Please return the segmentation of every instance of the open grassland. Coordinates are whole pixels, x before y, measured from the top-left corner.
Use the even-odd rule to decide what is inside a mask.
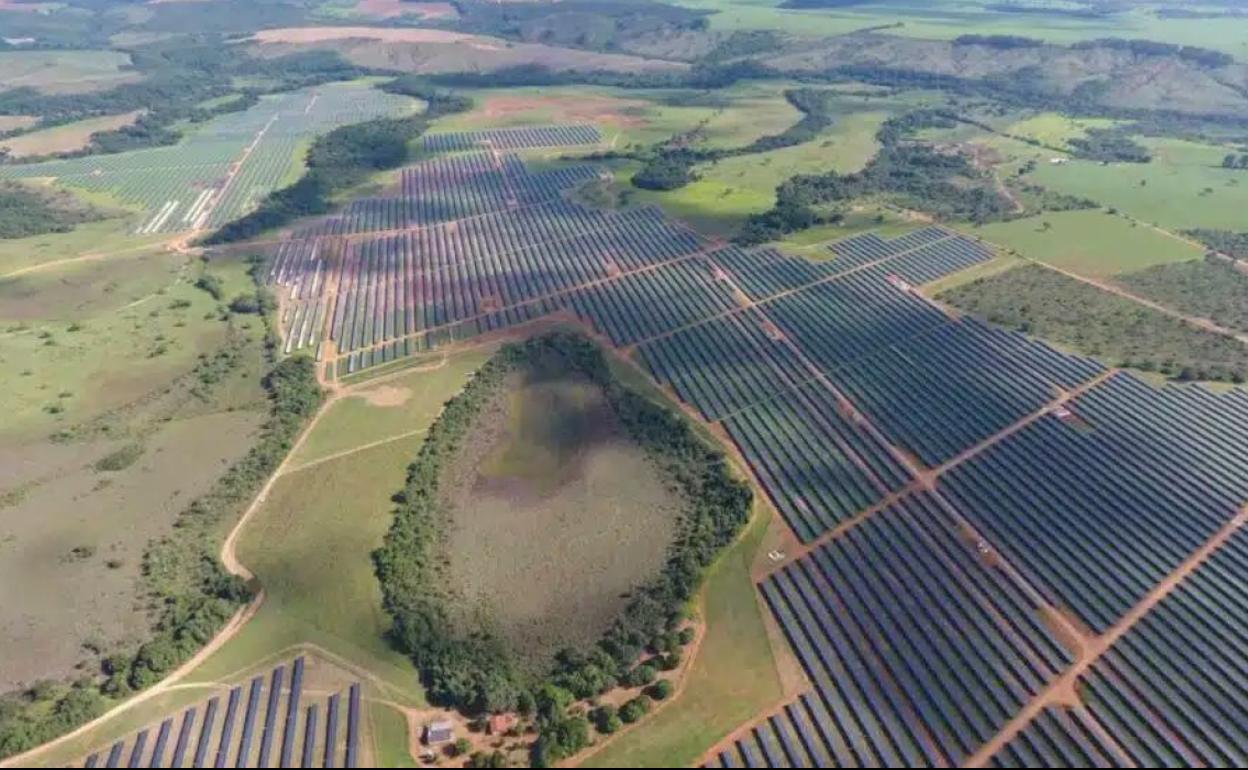
[[[44,92],[72,94],[102,90],[141,79],[137,72],[124,70],[131,62],[128,54],[111,51],[0,51],[0,72],[4,73],[4,88],[30,87]]]
[[[1104,165],[1091,161],[1074,160],[1062,165],[1041,164],[1028,178],[1052,190],[1091,199],[1105,206],[1113,207],[1141,221],[1173,229],[1204,227],[1236,230],[1244,227],[1244,212],[1248,210],[1248,170],[1228,170],[1220,167],[1229,148],[1174,139],[1138,138],[1139,143],[1148,148],[1154,159],[1148,164],[1119,163]]]
[[[226,468],[250,447],[257,421],[256,414],[242,411],[216,413],[172,421],[138,443],[131,439],[95,443],[91,448],[99,458],[92,463],[63,468],[57,478],[13,488],[14,503],[0,508],[0,596],[6,613],[0,619],[0,644],[7,652],[0,661],[0,689],[5,691],[40,679],[70,675],[81,660],[96,666],[95,654],[131,644],[144,637],[149,621],[144,605],[134,591],[147,541],[168,533],[179,510],[209,487]],[[132,463],[116,470],[106,470],[127,462]]]
[[[158,251],[78,263],[0,280],[0,333],[5,343],[0,351],[0,379],[7,392],[6,432],[28,435],[49,433],[126,404],[193,367],[200,353],[213,350],[225,341],[227,324],[218,317],[217,302],[190,283],[191,265],[187,258]]]
[[[168,240],[168,235],[136,236],[132,234],[132,220],[126,217],[116,217],[104,220],[79,224],[70,233],[52,233],[20,239],[0,240],[0,280],[16,277],[15,273],[36,272],[40,269],[54,269],[58,266],[102,260],[114,255],[123,255],[156,250],[161,243]]]
[[[292,466],[297,467],[365,445],[423,431],[437,415],[446,399],[455,393],[472,373],[492,355],[495,346],[481,346],[444,358],[440,355],[416,364],[416,371],[397,374],[371,385],[363,384],[331,407],[292,458]]]
[[[0,132],[5,132],[20,129],[24,129],[34,125],[38,122],[38,118],[32,116],[14,115],[0,115]]]
[[[1074,118],[1055,112],[1045,112],[1005,124],[999,129],[1012,136],[1032,140],[1047,146],[1069,150],[1071,140],[1086,137],[1089,130],[1110,128],[1115,125],[1115,121],[1104,119]]]
[[[392,698],[418,704],[420,690],[416,672],[405,657],[391,648],[384,637],[390,621],[382,609],[380,589],[374,575],[371,552],[380,545],[390,523],[393,491],[402,486],[406,467],[424,439],[420,436],[411,436],[284,475],[242,531],[237,550],[238,559],[255,574],[267,597],[258,614],[196,677],[213,677],[267,658],[291,646],[308,641],[356,663],[393,686]]]
[[[21,135],[0,142],[0,149],[7,150],[12,157],[19,158],[69,152],[84,149],[90,144],[92,135],[101,132],[114,130],[134,124],[142,114],[139,110],[123,114],[107,116],[79,121]]]
[[[736,544],[725,551],[707,573],[705,586],[693,610],[705,624],[705,634],[680,695],[641,725],[615,739],[583,763],[585,767],[678,767],[691,765],[708,748],[748,719],[777,702],[783,691],[751,572],[771,520],[760,511]]]
[[[659,204],[672,214],[711,234],[730,234],[747,216],[768,210],[775,204],[775,188],[794,175],[829,172],[852,173],[861,169],[877,151],[876,131],[888,116],[887,112],[862,112],[847,115],[817,139],[803,144],[762,153],[743,155],[696,167],[698,179],[685,187],[669,192],[638,191],[634,194],[637,200]]]
[[[1052,213],[1001,223],[994,223],[966,229],[970,234],[1000,245],[1023,256],[1091,277],[1104,277],[1161,264],[1187,261],[1199,257],[1202,251],[1198,246],[1150,227],[1094,209]]]
[[[449,591],[461,603],[452,611],[465,633],[482,623],[499,634],[526,669],[541,675],[562,648],[583,649],[598,639],[624,607],[632,590],[660,572],[679,519],[682,500],[674,497],[644,451],[624,434],[600,386],[557,370],[533,368],[512,375],[483,412],[444,481],[449,512],[445,542]]]

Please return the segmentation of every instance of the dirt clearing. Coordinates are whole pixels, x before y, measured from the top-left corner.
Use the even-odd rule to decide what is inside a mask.
[[[411,389],[387,385],[383,385],[369,390],[360,391],[357,395],[362,398],[371,406],[386,408],[392,408],[401,406],[407,403],[413,395]]]
[[[530,370],[514,374],[486,408],[445,480],[450,516],[447,534],[448,578],[456,603],[457,622],[469,628],[487,627],[503,637],[524,667],[537,673],[549,665],[555,652],[564,647],[582,648],[600,637],[626,605],[631,591],[660,572],[678,525],[682,501],[671,492],[644,452],[624,434],[601,389],[584,379],[563,374]]]
[[[384,28],[343,26],[339,27],[312,27],[271,29],[258,31],[253,39],[261,43],[298,43],[302,44],[353,39],[375,40],[394,43],[450,43],[489,40],[479,36],[443,30],[406,28]]]
[[[553,122],[592,123],[625,127],[645,126],[647,122],[643,116],[650,104],[642,100],[615,98],[585,94],[553,96],[523,96],[503,95],[490,97],[485,100],[480,111],[488,118],[496,120],[528,116],[535,113],[542,118]]]
[[[141,110],[128,113],[85,120],[33,132],[15,137],[0,143],[0,148],[7,149],[12,156],[19,158],[80,150],[88,146],[92,135],[99,132],[110,131],[134,124],[143,112]]]

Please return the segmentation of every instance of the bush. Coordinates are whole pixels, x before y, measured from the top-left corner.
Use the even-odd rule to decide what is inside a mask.
[[[657,677],[657,670],[652,664],[646,663],[636,667],[629,672],[627,680],[627,684],[632,687],[644,687],[654,682]]]
[[[116,472],[126,469],[135,463],[144,452],[143,446],[139,444],[128,444],[100,458],[93,466],[96,471],[103,472]]]
[[[656,682],[645,691],[653,700],[660,701],[664,700],[672,694],[673,690],[673,686],[670,680],[663,679]]]
[[[650,709],[650,702],[649,697],[643,694],[626,702],[620,709],[618,715],[621,721],[626,724],[630,724],[634,723],[646,715]]]
[[[622,727],[623,723],[616,708],[609,705],[603,705],[593,711],[592,716],[595,728],[600,734],[609,735],[615,733]]]

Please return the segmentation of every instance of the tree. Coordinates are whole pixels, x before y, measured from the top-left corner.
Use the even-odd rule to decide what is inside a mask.
[[[614,707],[609,705],[603,705],[596,709],[592,714],[594,725],[598,732],[605,735],[609,735],[619,730],[623,724],[619,716],[618,710]]]
[[[466,755],[471,751],[472,745],[470,741],[465,737],[461,737],[454,742],[453,747],[453,756],[457,756],[457,757]]]
[[[650,705],[650,700],[647,696],[643,694],[626,702],[619,710],[619,717],[625,724],[631,724],[639,720],[649,711]]]
[[[656,682],[647,689],[647,694],[655,700],[664,700],[672,694],[673,686],[670,680],[663,679]]]

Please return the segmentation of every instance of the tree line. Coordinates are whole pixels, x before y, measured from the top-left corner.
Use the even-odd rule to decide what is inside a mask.
[[[439,89],[414,78],[400,78],[381,85],[384,90],[420,97],[428,103],[422,114],[400,118],[380,118],[338,128],[314,140],[306,157],[306,170],[302,177],[290,186],[275,191],[266,197],[254,211],[224,225],[203,240],[210,245],[243,241],[303,217],[327,214],[331,209],[333,195],[365,180],[370,173],[402,166],[411,158],[411,143],[427,129],[429,122],[439,117],[469,109],[472,100]]]
[[[599,348],[587,339],[572,333],[554,333],[503,347],[444,408],[408,470],[405,488],[397,495],[394,523],[373,558],[386,610],[394,622],[390,640],[418,666],[430,701],[474,715],[512,711],[536,717],[540,732],[533,760],[540,765],[558,760],[586,745],[588,725],[582,715],[568,712],[573,701],[600,695],[623,683],[636,687],[654,680],[655,664],[674,668],[680,661],[680,647],[693,637],[680,632],[687,605],[700,584],[704,570],[747,522],[753,498],[748,485],[734,478],[724,456],[697,437],[684,419],[618,382]],[[538,362],[556,361],[563,370],[581,375],[602,389],[612,409],[631,438],[644,448],[666,477],[681,490],[686,503],[677,535],[660,575],[639,590],[602,638],[588,649],[560,651],[548,675],[536,682],[522,673],[503,641],[484,629],[457,629],[450,618],[448,590],[440,576],[445,515],[441,486],[446,469],[455,460],[482,411],[512,372]],[[637,661],[647,649],[656,654],[653,663],[638,667]]]

